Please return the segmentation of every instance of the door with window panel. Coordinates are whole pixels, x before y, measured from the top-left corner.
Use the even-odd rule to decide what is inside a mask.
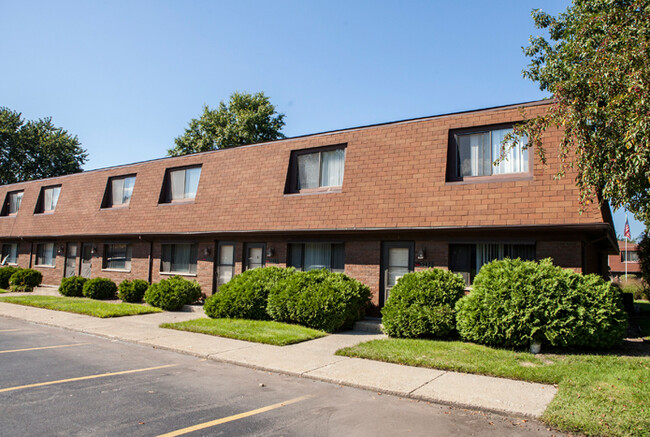
[[[265,265],[265,243],[252,243],[250,244],[246,244],[245,252],[246,260],[245,269],[247,270],[266,266]]]
[[[82,277],[89,278],[91,277],[92,265],[93,250],[92,249],[94,245],[87,243],[82,245],[82,250],[81,265],[80,274]]]
[[[380,298],[380,306],[384,306],[387,301],[392,288],[402,276],[413,271],[414,267],[414,242],[386,242],[382,244],[382,258],[381,263],[382,269],[381,286],[382,292]]]
[[[65,271],[64,273],[65,277],[70,277],[76,275],[76,264],[78,253],[78,245],[75,243],[68,243],[67,247],[65,265]]]
[[[234,243],[229,243],[223,242],[218,244],[216,276],[217,289],[218,291],[220,286],[230,281],[234,275],[235,259],[235,247]]]

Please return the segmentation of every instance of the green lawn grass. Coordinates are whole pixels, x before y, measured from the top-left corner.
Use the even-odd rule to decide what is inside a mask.
[[[28,296],[23,295],[19,296],[0,296],[0,302],[4,302],[36,307],[74,313],[83,314],[103,318],[114,317],[161,312],[162,310],[152,307],[141,305],[125,303],[112,303],[84,298],[62,297],[52,296],[32,295]]]
[[[650,436],[650,358],[646,355],[637,357],[613,355],[560,353],[533,355],[529,353],[498,349],[457,341],[443,341],[400,339],[388,339],[371,341],[337,351],[338,355],[357,357],[416,366],[502,377],[535,382],[557,384],[558,393],[541,418],[549,424],[566,431],[577,431],[590,435],[615,436]]]
[[[193,332],[235,339],[281,346],[292,344],[325,336],[324,332],[300,326],[270,321],[266,321],[235,319],[215,319],[201,318],[189,321],[174,323],[163,323],[159,327]]]

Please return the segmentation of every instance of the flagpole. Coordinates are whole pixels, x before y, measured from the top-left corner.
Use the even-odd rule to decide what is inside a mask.
[[[627,285],[627,235],[625,235],[625,256],[623,259],[623,260],[625,264],[625,282]],[[627,227],[627,212],[625,215],[625,224]]]
[[[625,282],[627,285],[627,237],[625,237],[625,256],[623,259],[625,263]]]

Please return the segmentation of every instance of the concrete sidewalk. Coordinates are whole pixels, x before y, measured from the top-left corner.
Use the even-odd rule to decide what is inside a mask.
[[[558,391],[554,386],[490,377],[406,366],[334,355],[338,349],[385,336],[358,331],[345,332],[289,346],[272,346],[194,333],[159,328],[160,323],[184,321],[204,316],[199,312],[169,312],[104,319],[88,316],[5,303],[0,303],[0,316],[37,323],[178,352],[212,360],[318,380],[416,399],[502,413],[539,418]]]

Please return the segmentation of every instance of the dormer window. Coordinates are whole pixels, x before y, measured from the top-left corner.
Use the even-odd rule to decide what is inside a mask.
[[[160,199],[160,203],[169,203],[191,201],[195,199],[198,188],[201,171],[201,166],[188,167],[172,169],[168,169],[166,172]]]
[[[345,162],[345,145],[338,145],[329,147],[296,151],[292,152],[288,182],[288,193],[304,193],[324,191],[340,191],[343,182]]]
[[[530,172],[529,154],[526,146],[528,140],[524,137],[519,139],[515,146],[509,149],[498,165],[493,165],[501,156],[502,146],[505,136],[513,131],[511,125],[492,127],[463,129],[452,132],[450,137],[448,179],[454,181],[464,180],[468,178],[497,176],[527,173]]]
[[[114,177],[109,178],[102,206],[103,208],[124,207],[129,205],[132,195],[135,183],[136,176],[134,175]]]
[[[43,213],[53,213],[56,208],[61,190],[61,186],[44,187],[42,188],[37,203],[35,211],[36,214]]]
[[[20,207],[23,195],[23,191],[8,192],[3,206],[1,216],[11,216],[16,215]]]

